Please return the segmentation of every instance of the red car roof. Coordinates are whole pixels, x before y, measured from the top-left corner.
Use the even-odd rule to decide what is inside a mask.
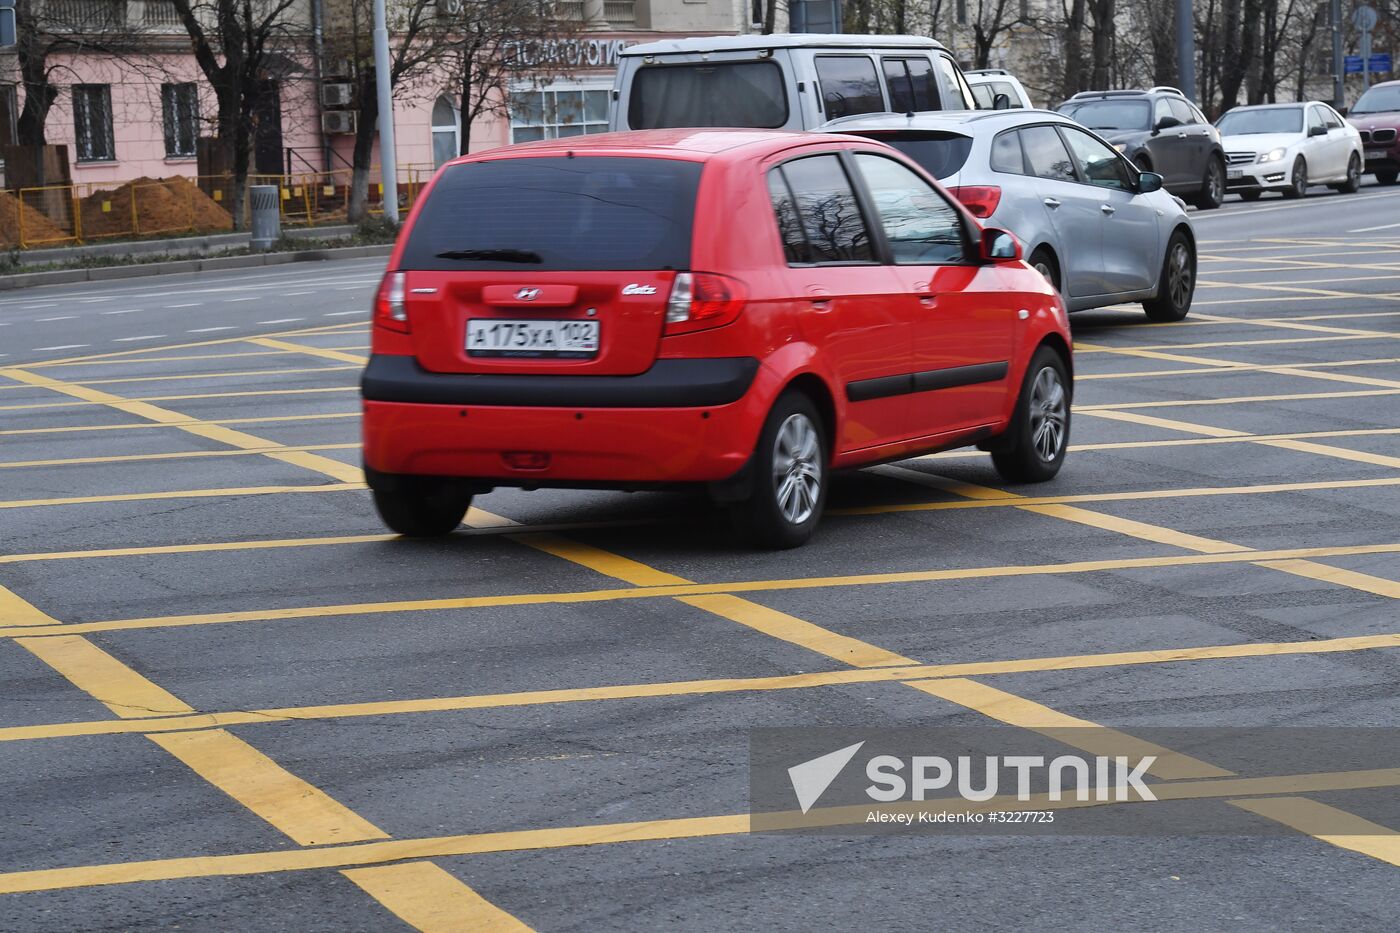
[[[719,154],[741,149],[755,150],[760,153],[781,150],[795,145],[814,142],[849,143],[853,141],[849,136],[778,130],[671,128],[608,133],[543,140],[487,150],[458,158],[448,164],[550,152],[566,151],[590,155],[615,155],[689,159],[701,162]]]

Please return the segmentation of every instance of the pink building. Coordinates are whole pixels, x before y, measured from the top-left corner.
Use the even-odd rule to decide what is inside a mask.
[[[169,0],[33,0],[50,31],[121,34],[128,50],[115,53],[92,51],[54,53],[50,58],[51,80],[60,90],[45,124],[46,142],[68,146],[73,182],[108,186],[136,178],[197,174],[196,139],[213,134],[216,108],[212,91],[189,49],[190,42]],[[523,43],[516,53],[555,77],[542,87],[524,84],[511,90],[509,117],[483,117],[473,129],[472,150],[605,129],[610,90],[619,51],[630,44],[699,33],[733,33],[746,20],[750,3],[739,0],[568,0],[588,27],[571,38],[545,44]],[[353,146],[350,85],[341,78],[339,63],[323,58],[318,72],[311,27],[311,5],[323,0],[308,0],[297,12],[305,21],[273,60],[266,104],[258,117],[252,162],[257,173],[294,174],[349,169]],[[459,150],[458,105],[453,74],[431,74],[396,90],[395,116],[397,163],[424,176]],[[24,93],[14,52],[0,52],[0,145],[13,144]]]

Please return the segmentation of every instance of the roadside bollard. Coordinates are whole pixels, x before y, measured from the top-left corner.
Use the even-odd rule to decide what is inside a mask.
[[[280,238],[280,215],[279,188],[274,185],[254,185],[249,188],[251,223],[250,247],[255,250],[265,250],[271,248],[273,242]]]

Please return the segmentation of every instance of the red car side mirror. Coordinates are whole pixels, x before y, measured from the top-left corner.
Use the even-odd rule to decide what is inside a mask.
[[[1014,262],[1022,259],[1022,248],[1020,243],[1014,235],[1005,230],[989,227],[982,230],[980,245],[980,255],[983,260],[991,262]]]

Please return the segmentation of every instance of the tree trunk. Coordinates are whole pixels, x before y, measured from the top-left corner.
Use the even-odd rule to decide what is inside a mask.
[[[1108,89],[1112,82],[1112,62],[1115,28],[1116,0],[1093,0],[1090,8],[1093,19],[1092,44],[1092,83],[1094,89]]]
[[[776,24],[776,11],[778,0],[767,0],[766,8],[763,20],[763,34],[770,35],[774,33]]]
[[[470,144],[470,134],[475,108],[473,104],[473,78],[471,61],[469,57],[463,65],[461,77],[461,89],[459,119],[459,155],[468,155]]]
[[[1085,89],[1083,35],[1085,24],[1086,0],[1073,0],[1069,15],[1065,26],[1063,47],[1064,51],[1065,69],[1062,97],[1069,98],[1074,94]]]
[[[58,88],[50,83],[47,62],[50,46],[38,34],[38,27],[30,0],[20,0],[16,7],[17,42],[14,51],[18,60],[21,84],[24,88],[24,103],[17,121],[17,142],[21,145],[37,146],[46,144],[45,124],[49,112],[59,93]]]
[[[352,159],[352,170],[347,212],[347,218],[350,223],[360,223],[368,214],[368,186],[372,163],[374,141],[377,134],[378,100],[374,92],[375,84],[373,69],[365,69],[359,77],[356,90],[358,99],[357,120]]]
[[[990,67],[990,53],[992,46],[992,37],[984,31],[980,22],[973,26],[974,40],[974,69],[984,69]]]

